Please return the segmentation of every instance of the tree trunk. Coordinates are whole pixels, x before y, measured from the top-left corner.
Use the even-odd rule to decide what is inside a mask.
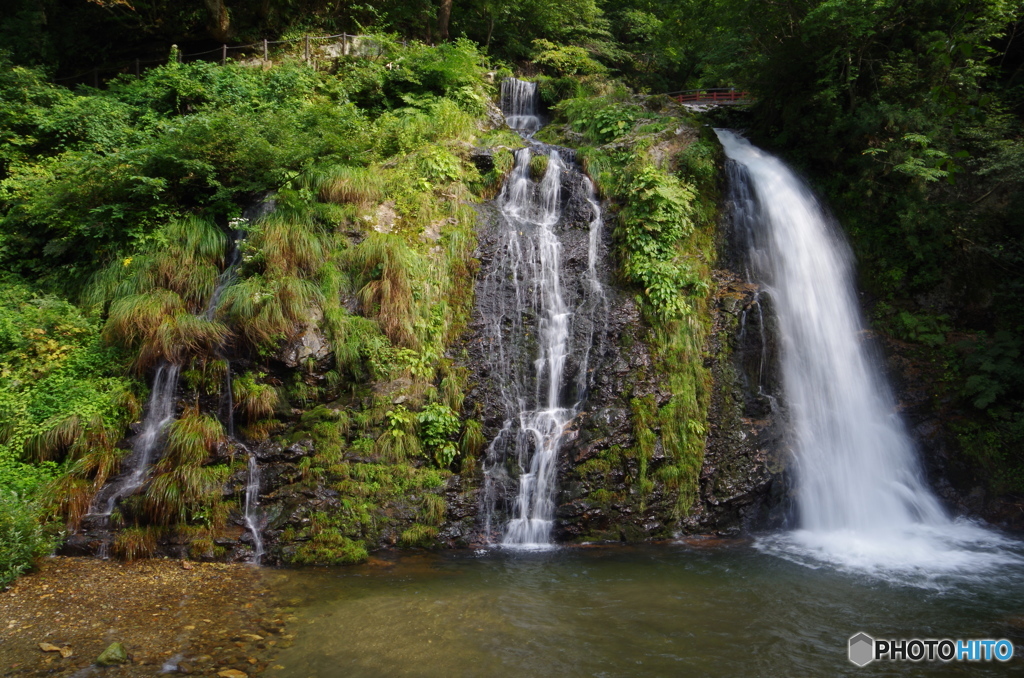
[[[437,19],[439,41],[444,42],[449,40],[449,24],[452,6],[452,0],[441,0],[440,6]]]
[[[203,0],[207,9],[210,21],[208,29],[212,37],[216,40],[223,43],[228,42],[230,25],[230,16],[224,0]]]

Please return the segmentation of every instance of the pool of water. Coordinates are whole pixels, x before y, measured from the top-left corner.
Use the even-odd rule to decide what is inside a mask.
[[[1011,675],[1024,675],[1024,568],[1011,563],[985,575],[930,576],[925,586],[797,563],[765,552],[750,541],[699,541],[638,547],[580,547],[521,553],[501,549],[410,555],[353,568],[276,571],[270,575],[281,594],[295,607],[296,644],[280,653],[274,678],[322,676],[626,676]],[[860,630],[876,638],[1008,638],[1017,648],[1011,663],[875,662],[861,669],[847,661],[847,640]]]

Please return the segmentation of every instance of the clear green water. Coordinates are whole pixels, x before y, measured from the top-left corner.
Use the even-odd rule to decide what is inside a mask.
[[[748,542],[700,542],[640,547],[565,548],[546,552],[456,552],[407,556],[391,562],[354,568],[277,571],[274,584],[295,606],[297,635],[294,646],[281,652],[276,662],[285,668],[270,671],[275,678],[322,676],[647,676],[1024,675],[1024,573],[1016,567],[994,575],[930,581],[928,589],[822,568],[814,569],[759,552]],[[846,661],[847,639],[860,630],[878,638],[1009,638],[1017,648],[1012,663],[874,663],[861,669]]]

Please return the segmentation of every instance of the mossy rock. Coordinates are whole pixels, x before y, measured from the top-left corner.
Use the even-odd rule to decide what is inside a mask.
[[[549,156],[543,155],[534,155],[530,161],[530,176],[535,181],[541,181],[547,170],[549,162]]]
[[[128,663],[130,661],[127,653],[123,645],[119,642],[112,642],[97,658],[95,663],[100,666],[114,666]]]

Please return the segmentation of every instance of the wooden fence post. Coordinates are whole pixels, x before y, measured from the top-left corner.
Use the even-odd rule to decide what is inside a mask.
[[[310,60],[310,56],[309,37],[307,34],[304,38],[304,57],[307,64]]]
[[[348,43],[347,34],[343,32],[342,36],[343,40],[343,55],[348,55]]]
[[[222,44],[222,52],[221,65],[225,65],[226,63],[228,48],[226,44]]]
[[[264,61],[268,61],[268,42],[266,38],[264,38],[263,41],[263,59]]]

